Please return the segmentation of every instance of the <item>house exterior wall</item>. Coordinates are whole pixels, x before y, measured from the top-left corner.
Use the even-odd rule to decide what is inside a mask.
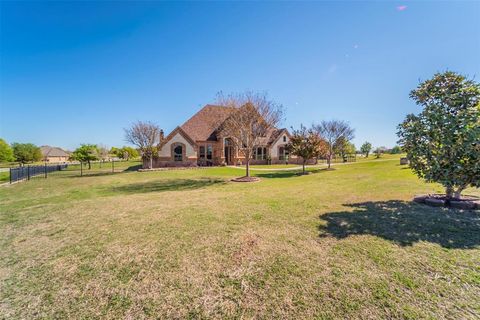
[[[158,153],[158,156],[153,159],[153,168],[164,167],[191,167],[209,165],[221,165],[226,163],[224,148],[224,138],[220,136],[218,141],[196,141],[193,145],[178,131],[172,138],[162,146]],[[289,142],[289,134],[285,132],[280,135],[275,143],[271,147],[267,147],[267,153],[269,160],[260,160],[252,159],[249,164],[284,164],[286,163],[299,164],[303,163],[302,158],[290,155],[288,161],[279,159],[279,147],[285,147]],[[200,159],[200,146],[207,148],[210,144],[213,150],[212,161],[205,161],[208,159]],[[245,158],[240,152],[234,151],[233,160],[232,165],[242,164],[243,166],[246,163]],[[182,161],[174,161],[173,150],[177,145],[181,145],[183,148]],[[147,169],[150,165],[150,160],[144,160],[143,167]],[[308,160],[309,164],[315,163],[315,160]]]
[[[270,147],[270,151],[271,163],[274,164],[283,164],[287,163],[287,160],[280,160],[279,157],[279,149],[280,147],[284,147],[288,144],[290,140],[288,134],[284,133],[282,135],[278,137],[277,141]],[[298,163],[298,159],[299,160],[296,156],[290,155],[288,161],[288,163]]]
[[[162,147],[158,154],[159,158],[167,158],[165,157],[171,158],[171,148],[172,144],[176,143],[180,143],[185,145],[186,148],[185,153],[186,157],[189,158],[197,157],[197,152],[195,148],[179,133],[178,132],[175,136],[164,145]]]
[[[166,167],[192,167],[197,166],[197,152],[196,148],[179,133],[177,132],[169,141],[162,146],[158,153],[158,157],[155,157],[152,162],[153,168]],[[177,145],[182,145],[182,161],[174,161],[173,150]],[[148,168],[150,165],[150,160],[143,160],[143,168]]]
[[[208,164],[207,163],[207,162],[211,162],[207,165],[220,165],[224,163],[225,159],[224,154],[223,143],[223,139],[220,139],[220,141],[196,141],[197,147],[197,157],[199,165],[203,166]],[[206,158],[208,145],[212,147],[212,159],[210,160]],[[200,147],[205,147],[205,159],[201,159],[200,156]]]
[[[273,161],[274,159],[277,160],[278,160],[279,157],[278,150],[280,146],[284,146],[288,144],[289,142],[289,138],[287,134],[283,133],[277,140],[270,148],[270,155]],[[286,139],[286,141],[284,141],[284,136]]]
[[[57,156],[59,157],[53,156],[48,156],[45,158],[46,162],[55,163],[66,162],[68,161],[68,157],[64,156],[64,157]]]

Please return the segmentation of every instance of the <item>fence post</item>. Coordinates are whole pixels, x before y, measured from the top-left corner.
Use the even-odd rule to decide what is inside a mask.
[[[27,180],[30,180],[30,166],[27,166]]]
[[[10,184],[12,184],[12,168],[11,167],[9,168],[10,172],[10,179],[9,177],[10,181]]]
[[[82,161],[80,161],[80,165],[81,177],[83,176],[83,166]]]
[[[45,162],[44,168],[45,178],[47,178],[47,165]]]

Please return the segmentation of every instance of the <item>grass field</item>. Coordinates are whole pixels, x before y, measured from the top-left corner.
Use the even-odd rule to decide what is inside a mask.
[[[253,169],[280,169],[293,168],[297,168],[300,166],[297,164],[273,164],[271,165],[251,165],[250,168]],[[241,166],[239,167],[245,168],[245,166]]]
[[[0,183],[8,182],[10,176],[8,171],[4,172],[0,172]]]
[[[432,208],[410,202],[413,194],[442,191],[439,186],[421,182],[406,168],[388,159],[337,166],[335,170],[310,169],[313,174],[297,177],[293,171],[253,172],[263,181],[247,184],[229,182],[230,178],[241,175],[240,169],[226,168],[149,172],[102,173],[83,177],[73,176],[67,172],[48,179],[39,179],[0,188],[0,318],[132,318],[339,318],[430,318],[471,319],[480,317],[480,214],[440,208]],[[469,189],[466,194],[480,195],[479,190]]]

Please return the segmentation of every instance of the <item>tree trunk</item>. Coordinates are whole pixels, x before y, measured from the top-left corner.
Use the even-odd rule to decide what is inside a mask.
[[[327,161],[328,163],[328,167],[330,170],[331,164],[331,163],[333,152],[333,142],[330,142],[329,147],[329,152]]]
[[[461,197],[461,192],[465,189],[467,185],[465,184],[466,185],[459,186],[455,192],[454,193],[454,198],[456,199],[460,199]]]
[[[250,177],[250,169],[249,164],[250,160],[247,160],[246,163],[246,177]]]
[[[303,174],[305,174],[305,166],[306,162],[307,161],[303,160]]]
[[[154,156],[150,155],[150,169],[154,168],[153,167],[153,157]]]
[[[454,190],[452,186],[447,186],[446,189],[446,196],[447,200],[450,200],[452,198]]]
[[[88,161],[89,170],[91,170],[91,163],[92,162]]]

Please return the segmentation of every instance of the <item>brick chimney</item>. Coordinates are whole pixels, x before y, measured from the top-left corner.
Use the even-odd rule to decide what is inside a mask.
[[[164,132],[161,128],[159,135],[160,143],[164,140]]]

